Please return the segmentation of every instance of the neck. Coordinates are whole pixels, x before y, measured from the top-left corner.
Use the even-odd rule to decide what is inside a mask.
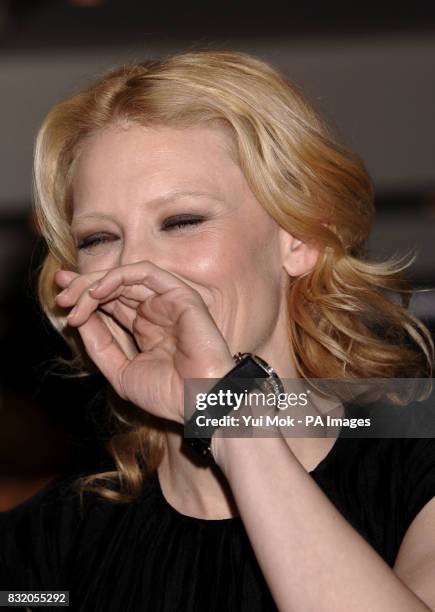
[[[167,502],[180,513],[185,515],[208,519],[222,519],[237,516],[238,512],[228,484],[218,467],[211,463],[197,462],[192,454],[194,452],[182,445],[183,430],[181,426],[176,425],[165,432],[166,438],[166,451],[163,459],[157,470],[162,491]],[[281,333],[276,340],[274,348],[270,346],[259,346],[255,352],[269,363],[282,378],[299,378],[293,365],[286,335]]]
[[[166,451],[163,459],[158,468],[158,475],[163,494],[169,504],[179,512],[188,516],[207,519],[222,519],[237,516],[238,514],[229,486],[219,469],[211,462],[197,462],[192,450],[186,447],[181,448],[182,438],[182,432],[166,431]]]

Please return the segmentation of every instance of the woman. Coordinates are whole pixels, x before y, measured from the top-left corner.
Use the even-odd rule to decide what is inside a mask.
[[[361,161],[334,140],[323,121],[300,92],[271,66],[247,54],[207,50],[126,66],[106,74],[90,88],[52,108],[37,138],[35,161],[36,213],[49,250],[40,274],[39,297],[46,314],[75,350],[71,364],[83,374],[101,370],[113,391],[108,400],[120,425],[107,443],[112,469],[54,481],[30,500],[2,516],[3,589],[69,590],[73,610],[166,610],[419,611],[435,609],[435,592],[432,579],[435,561],[435,485],[435,442],[430,439],[360,439],[292,437],[257,438],[212,436],[211,458],[201,459],[183,440],[185,379],[224,379],[235,367],[233,356],[242,351],[262,357],[281,378],[325,378],[430,377],[433,348],[427,329],[404,308],[386,299],[383,289],[401,289],[400,262],[372,263],[362,257],[373,215],[373,187]]]

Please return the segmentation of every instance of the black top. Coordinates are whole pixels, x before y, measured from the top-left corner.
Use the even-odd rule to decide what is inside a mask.
[[[139,499],[126,505],[114,504],[91,494],[85,496],[85,512],[80,513],[78,496],[68,487],[74,477],[63,477],[47,485],[33,497],[9,511],[0,513],[0,590],[24,589],[33,590],[70,590],[70,609],[93,612],[146,611],[163,612],[255,612],[276,609],[254,555],[240,517],[218,520],[199,519],[182,515],[168,504],[161,491],[156,473],[147,480]],[[347,439],[340,435],[328,454],[310,474],[343,515],[392,567],[403,536],[415,516],[435,494],[435,439]]]

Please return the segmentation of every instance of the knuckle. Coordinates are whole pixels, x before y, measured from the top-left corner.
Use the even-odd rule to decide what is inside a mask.
[[[98,281],[102,281],[112,277],[115,270],[114,269],[108,270],[100,271],[97,273],[92,275],[89,279],[91,283],[94,283]]]
[[[94,274],[85,275],[87,274],[82,274],[73,279],[68,288],[71,293],[83,294],[88,290],[90,286],[96,282],[101,279],[101,276],[97,276]]]
[[[80,286],[80,282],[81,276],[77,276],[76,278],[72,279],[72,280],[67,287],[68,292],[72,292],[78,290],[76,289]]]
[[[137,308],[137,312],[140,316],[140,314],[146,315],[146,314],[148,307],[148,300],[145,300],[139,304]]]
[[[196,307],[200,307],[203,303],[202,299],[200,295],[196,290],[192,289],[182,289],[179,294],[179,303],[186,306]]]
[[[181,308],[182,307],[183,309],[190,308],[197,308],[198,306],[198,301],[192,296],[185,295],[180,298],[177,302]]]
[[[173,294],[176,298],[178,300],[189,303],[194,303],[198,302],[201,298],[200,294],[193,288],[186,284],[173,289]]]

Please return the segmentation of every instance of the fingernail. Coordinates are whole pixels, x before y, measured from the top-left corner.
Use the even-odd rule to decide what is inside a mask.
[[[89,291],[93,291],[98,288],[101,284],[101,281],[99,281],[95,283],[89,288]]]
[[[67,319],[72,318],[74,316],[78,309],[78,308],[77,304],[70,312],[67,317]]]

